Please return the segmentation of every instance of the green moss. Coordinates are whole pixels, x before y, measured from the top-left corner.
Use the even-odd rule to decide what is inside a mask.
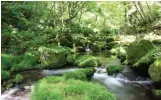
[[[111,65],[107,67],[107,73],[110,75],[112,75],[121,71],[122,67],[121,69],[121,66],[117,65]]]
[[[66,80],[62,77],[53,77],[49,76],[51,77],[47,77],[39,81],[35,86],[32,92],[31,99],[34,100],[116,100],[116,98],[114,94],[112,94],[109,90],[102,86],[98,84],[94,83],[77,80],[69,79],[71,80]]]
[[[78,59],[79,55],[80,54],[68,54],[68,56],[66,58],[66,62],[69,64],[74,65],[74,63],[77,57]]]
[[[32,69],[37,68],[37,63],[38,65],[37,61],[38,63],[38,58],[31,54],[26,52],[26,53],[22,55],[16,56],[13,58],[13,62],[15,62],[12,66],[11,70],[14,71],[20,71],[28,69]]]
[[[17,84],[21,82],[22,82],[23,78],[23,76],[19,74],[17,74],[14,80],[15,83]]]
[[[161,56],[159,57],[158,58],[154,63],[150,65],[149,71],[148,71],[152,79],[152,80],[156,82],[161,81]]]
[[[82,68],[84,69],[80,69],[79,72],[81,72],[86,75],[87,78],[91,78],[95,71],[94,68]]]
[[[79,71],[76,71],[72,72],[67,72],[63,74],[63,77],[66,79],[70,79],[83,80],[87,80],[87,79],[84,73],[83,73]]]
[[[154,46],[150,41],[146,40],[137,40],[133,42],[127,47],[127,58],[126,56],[128,63],[133,64],[135,63],[149,52],[150,50],[154,49]]]
[[[49,68],[57,68],[61,67],[66,64],[66,55],[68,54],[68,50],[62,47],[55,47],[51,48],[41,47],[39,48],[40,56],[40,60],[43,65]]]
[[[10,73],[9,72],[5,70],[1,70],[1,76],[2,80],[6,80],[9,79],[10,75]]]
[[[93,56],[87,55],[83,55],[85,56],[82,56],[77,59],[76,58],[75,64],[79,66],[77,67],[97,67],[99,65],[99,61],[98,58],[97,58]]]
[[[153,90],[153,93],[158,96],[161,96],[161,90]]]
[[[94,73],[95,72],[93,68],[85,68],[72,72],[67,72],[63,74],[64,78],[67,79],[72,79],[85,80],[90,79]]]
[[[156,48],[150,51],[144,56],[134,64],[135,67],[147,64],[148,65],[153,63],[161,54],[161,49],[160,48]]]

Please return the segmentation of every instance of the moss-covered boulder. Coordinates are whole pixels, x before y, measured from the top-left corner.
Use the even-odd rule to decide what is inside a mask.
[[[149,72],[150,76],[154,82],[158,82],[161,81],[161,55],[154,63],[150,65]]]
[[[55,47],[51,48],[41,47],[37,50],[40,52],[40,60],[44,67],[45,66],[49,68],[57,68],[61,67],[66,64],[66,57],[68,53],[68,50],[62,47]]]
[[[122,69],[122,67],[118,65],[111,65],[106,68],[107,72],[108,75],[112,75],[117,73],[121,71]]]
[[[99,85],[101,84],[89,82],[77,80],[72,79],[66,80],[62,77],[55,77],[51,76],[40,80],[37,84],[35,84],[34,88],[31,95],[31,100],[116,100],[116,96],[103,86]]]
[[[97,67],[99,64],[99,59],[96,57],[88,55],[83,55],[85,56],[82,56],[76,59],[75,64],[79,67],[83,67],[81,68],[86,67]]]
[[[127,54],[126,58],[128,62],[128,63],[133,64],[135,63],[144,56],[150,51],[155,48],[153,44],[151,44],[153,43],[148,40],[136,40],[130,44],[127,48]]]
[[[159,48],[155,48],[150,51],[144,56],[136,62],[133,66],[137,67],[142,66],[142,67],[145,66],[146,67],[153,63],[160,55],[161,57],[161,49]]]

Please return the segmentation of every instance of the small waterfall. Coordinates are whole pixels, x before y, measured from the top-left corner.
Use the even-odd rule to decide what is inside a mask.
[[[137,81],[134,79],[138,79],[137,76],[136,77],[131,69],[129,69],[125,68],[121,73],[118,74],[120,75],[109,76],[105,71],[105,67],[101,68],[96,68],[95,67],[96,71],[93,76],[92,79],[95,81],[100,82],[98,83],[102,84],[106,87],[111,91],[116,94],[117,98],[117,100],[149,100],[147,95],[146,94],[147,91],[150,91],[150,89],[152,85],[152,81],[148,79],[149,80],[141,80]],[[132,77],[132,81],[131,81],[130,77],[125,76],[128,75],[133,75]]]

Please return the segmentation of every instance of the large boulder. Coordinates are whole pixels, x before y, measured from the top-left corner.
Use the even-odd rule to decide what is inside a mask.
[[[97,58],[93,56],[87,55],[83,55],[85,56],[82,56],[77,59],[76,58],[75,64],[79,67],[97,67],[99,65],[99,61],[98,58]]]
[[[135,63],[144,56],[151,50],[155,48],[153,44],[148,40],[136,40],[130,44],[127,48],[127,54],[126,58],[129,64],[134,64]]]
[[[150,65],[149,72],[150,76],[154,82],[160,82],[161,80],[161,55],[154,63]]]
[[[48,67],[49,68],[57,68],[61,67],[66,64],[66,57],[68,53],[68,50],[62,47],[55,47],[51,48],[41,47],[37,50],[40,52],[40,61],[43,65],[44,66]]]

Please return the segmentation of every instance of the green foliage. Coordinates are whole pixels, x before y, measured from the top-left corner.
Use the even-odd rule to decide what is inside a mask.
[[[122,69],[122,67],[118,65],[111,65],[107,67],[107,73],[110,75],[112,75],[121,71]]]
[[[73,72],[67,72],[63,74],[63,77],[66,79],[70,79],[83,80],[83,81],[87,80],[87,79],[84,73],[83,73],[79,71],[75,71]]]
[[[23,76],[21,74],[17,74],[15,77],[14,82],[17,84],[23,81]]]
[[[108,49],[112,49],[114,47],[118,45],[118,42],[115,41],[107,43],[107,47]]]
[[[73,65],[75,61],[76,57],[76,54],[68,54],[68,56],[66,58],[66,62],[69,64]]]
[[[41,62],[43,65],[44,66],[48,67],[49,68],[57,68],[61,67],[66,64],[66,56],[68,52],[68,50],[62,47],[55,47],[57,46],[51,48],[41,47],[37,50],[40,52],[39,56],[40,54],[40,58],[39,58]]]
[[[6,80],[9,79],[10,75],[10,73],[9,72],[5,70],[1,70],[1,76],[2,80]]]
[[[157,46],[160,46],[161,44],[161,39],[157,39],[155,40],[154,40],[151,42]]]
[[[62,77],[46,77],[38,82],[35,86],[33,91],[32,92],[31,99],[34,100],[78,100],[76,99],[81,100],[116,100],[116,99],[115,95],[110,92],[104,87],[98,84],[94,83],[77,80],[66,80]]]
[[[157,82],[161,81],[161,56],[159,56],[156,61],[152,64],[150,66],[148,71],[151,77],[154,82]]]
[[[108,36],[107,35],[106,40],[107,43],[112,42],[114,41],[114,37],[110,36]]]
[[[24,70],[37,68],[38,62],[38,58],[34,56],[30,53],[25,53],[25,54],[17,56],[16,55],[13,59],[13,62],[15,62],[12,66],[11,70],[14,71],[20,71]]]
[[[11,69],[9,68],[11,67],[13,63],[12,60],[12,56],[7,54],[1,54],[1,65],[2,63],[1,68],[5,70],[7,69]]]
[[[83,55],[85,56],[82,56],[77,59],[76,58],[75,64],[79,66],[77,67],[97,67],[99,65],[99,61],[98,58],[97,58],[93,56],[87,55]]]
[[[133,42],[127,47],[127,59],[128,63],[133,64],[137,62],[138,60],[139,59],[140,59],[147,54],[150,50],[154,49],[154,46],[150,41],[146,40],[137,40]]]

